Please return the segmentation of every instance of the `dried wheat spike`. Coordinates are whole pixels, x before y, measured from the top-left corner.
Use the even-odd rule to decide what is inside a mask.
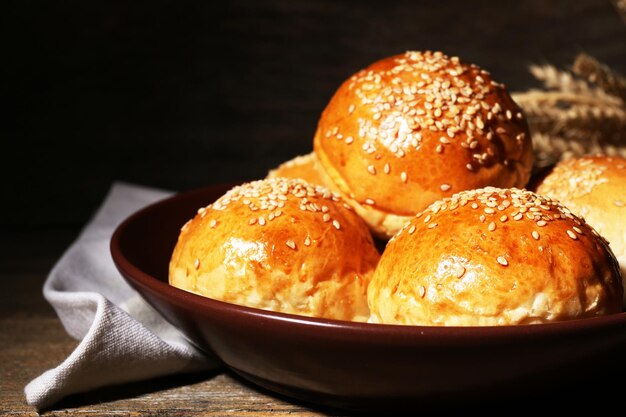
[[[537,172],[544,168],[551,166],[562,160],[588,155],[602,154],[610,156],[621,156],[626,158],[626,146],[621,145],[606,144],[599,140],[585,141],[575,140],[553,135],[536,132],[532,134],[535,157],[533,171]]]
[[[573,66],[573,71],[580,76],[597,85],[609,94],[617,96],[626,103],[626,79],[613,72],[609,67],[603,64],[594,58],[584,53],[582,53],[577,56]]]

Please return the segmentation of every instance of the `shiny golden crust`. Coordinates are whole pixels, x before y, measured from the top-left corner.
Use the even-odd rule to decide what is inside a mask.
[[[332,182],[328,186],[351,198],[356,204],[368,207],[379,214],[376,218],[364,217],[377,234],[393,235],[398,229],[383,230],[381,218],[389,215],[403,217],[414,215],[434,201],[459,191],[491,185],[501,187],[524,187],[529,179],[532,162],[531,142],[527,124],[519,108],[513,101],[504,86],[493,81],[487,72],[475,66],[462,63],[456,57],[450,58],[439,52],[408,52],[402,55],[386,58],[357,73],[342,84],[322,113],[314,139],[314,149],[322,169]]]
[[[557,202],[525,190],[488,188],[462,192],[434,203],[411,220],[387,245],[368,290],[368,301],[372,315],[369,320],[376,323],[447,326],[502,325],[542,323],[620,312],[623,290],[617,263],[606,242],[586,223]]]
[[[626,159],[618,157],[600,156],[589,156],[566,160],[558,164],[551,173],[547,175],[537,188],[537,192],[558,200],[569,208],[575,213],[581,216],[603,236],[607,239],[620,264],[623,279],[626,286]],[[623,304],[626,305],[626,297]]]
[[[325,185],[318,171],[317,160],[316,155],[312,152],[309,154],[298,156],[283,163],[274,169],[270,170],[266,178],[286,178],[301,179],[313,185]]]
[[[236,304],[288,313],[334,319],[365,321],[368,315],[366,289],[379,257],[366,224],[338,197],[323,187],[315,187],[301,180],[279,178],[252,182],[234,188],[212,204],[198,210],[198,214],[183,227],[171,259],[169,270],[170,285],[212,298]]]

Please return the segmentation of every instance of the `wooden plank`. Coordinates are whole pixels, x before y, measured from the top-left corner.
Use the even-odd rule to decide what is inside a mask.
[[[256,388],[229,373],[210,372],[175,376],[106,388],[85,394],[75,395],[61,402],[45,415],[104,416],[264,416],[273,415],[323,416],[328,414],[323,410],[316,410],[294,401],[288,400]],[[36,416],[35,410],[24,402],[23,389],[27,382],[44,371],[59,364],[75,348],[77,342],[66,335],[60,323],[56,318],[35,317],[31,318],[12,318],[0,320],[0,405],[0,416]]]

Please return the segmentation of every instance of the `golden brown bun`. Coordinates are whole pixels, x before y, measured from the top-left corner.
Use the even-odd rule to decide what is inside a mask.
[[[621,312],[623,288],[617,263],[606,242],[586,223],[557,202],[525,190],[488,188],[462,192],[434,203],[411,220],[387,245],[368,289],[368,301],[372,315],[369,320],[375,323],[448,326],[511,325],[558,321]]]
[[[277,168],[270,170],[266,178],[277,178],[281,177],[286,178],[302,179],[311,184],[318,185],[325,185],[321,177],[318,172],[317,159],[314,153],[312,151],[311,153],[296,157],[279,165]]]
[[[581,216],[605,238],[609,241],[611,249],[615,253],[621,268],[623,278],[626,286],[626,159],[618,157],[600,156],[590,156],[570,159],[559,163],[550,174],[546,176],[537,188],[537,192],[558,200],[574,212]],[[626,297],[623,302],[626,306]]]
[[[303,181],[279,178],[252,182],[233,188],[214,203],[199,210],[197,215],[183,227],[171,259],[169,270],[170,285],[208,297],[232,303],[281,312],[334,319],[365,321],[368,315],[366,289],[379,258],[368,229],[362,220],[336,195],[321,187],[315,187]]]
[[[520,110],[502,84],[495,83],[487,72],[475,66],[462,63],[439,52],[408,52],[378,61],[345,81],[338,89],[321,115],[314,139],[314,149],[319,161],[320,169],[329,181],[326,185],[346,196],[377,235],[390,237],[414,214],[426,208],[430,203],[459,191],[487,186],[510,187],[524,187],[529,180],[532,163],[532,149],[528,126]]]

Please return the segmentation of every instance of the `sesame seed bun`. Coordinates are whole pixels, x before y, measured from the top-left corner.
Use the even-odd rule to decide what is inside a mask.
[[[509,325],[541,323],[588,317],[621,312],[623,289],[617,262],[606,241],[581,219],[557,202],[526,190],[487,188],[461,192],[449,198],[439,200],[417,215],[390,240],[382,256],[368,290],[368,301],[372,315],[369,321],[377,323],[417,325],[455,326]]]
[[[537,187],[537,192],[558,200],[565,205],[575,213],[581,216],[605,238],[609,241],[610,245],[618,260],[626,286],[626,159],[620,157],[598,156],[589,156],[566,160],[558,164],[543,180]],[[626,306],[626,297],[623,304]]]
[[[366,299],[366,289],[379,258],[367,226],[338,196],[321,187],[315,187],[303,181],[279,178],[252,182],[233,188],[215,202],[198,210],[198,214],[183,226],[169,265],[169,283],[181,289],[222,301],[280,312],[342,320],[365,321],[369,314]]]
[[[318,171],[317,159],[314,153],[312,152],[308,154],[296,157],[281,164],[277,167],[269,171],[269,172],[266,178],[277,178],[281,177],[286,178],[301,179],[311,184],[318,185],[325,185]]]
[[[503,85],[493,81],[488,72],[470,64],[463,63],[456,57],[450,58],[440,52],[408,52],[380,60],[346,80],[338,89],[321,115],[314,139],[314,150],[319,162],[320,172],[327,186],[341,193],[365,220],[376,235],[389,238],[414,214],[426,208],[430,203],[459,191],[487,186],[510,187],[524,187],[529,180],[532,163],[532,149],[528,126],[520,110]]]

